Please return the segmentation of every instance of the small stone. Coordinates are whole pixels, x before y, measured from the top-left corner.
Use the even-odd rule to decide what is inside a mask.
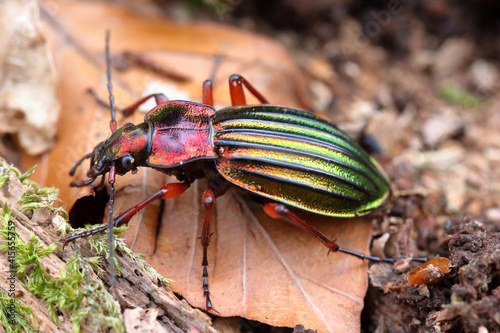
[[[404,154],[403,156],[414,168],[419,169],[429,170],[444,171],[449,171],[451,167],[453,167],[458,164],[462,161],[465,155],[465,151],[463,147],[459,146],[451,146],[436,151],[424,152],[420,153]]]
[[[496,82],[498,78],[498,72],[495,66],[491,63],[483,59],[478,59],[471,65],[469,71],[469,75],[473,83],[476,87],[482,91],[489,91],[493,90]]]
[[[498,207],[493,207],[486,210],[486,217],[490,220],[494,222],[500,222],[500,208]]]
[[[431,148],[436,147],[440,143],[449,138],[454,136],[462,130],[464,125],[462,120],[452,111],[454,110],[447,109],[442,112],[436,113],[427,120],[423,126],[422,132],[424,143]]]
[[[487,333],[489,332],[487,328],[483,326],[480,326],[478,329],[478,333]]]
[[[351,61],[349,61],[345,63],[344,68],[344,73],[349,76],[353,78],[358,76],[360,74],[361,70],[359,66],[355,63]]]
[[[312,80],[310,84],[310,88],[312,93],[314,97],[312,104],[313,109],[319,111],[323,111],[327,110],[332,101],[333,97],[332,91],[330,87],[321,81],[319,80]]]
[[[430,297],[430,293],[427,285],[423,284],[419,286],[418,289],[419,294],[426,297]]]
[[[459,71],[469,60],[472,54],[474,44],[470,41],[464,38],[448,38],[440,47],[433,56],[433,73],[439,78],[447,77]]]
[[[460,165],[453,168],[446,179],[447,180],[445,184],[444,189],[446,200],[446,210],[448,213],[452,213],[460,211],[465,202],[465,196],[467,187],[466,185],[467,169],[463,166]]]

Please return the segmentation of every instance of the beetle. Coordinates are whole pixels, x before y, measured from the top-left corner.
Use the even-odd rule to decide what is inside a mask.
[[[115,174],[121,175],[135,171],[140,167],[148,167],[176,177],[178,182],[165,184],[151,196],[117,216],[112,222],[115,227],[127,224],[138,211],[154,200],[172,198],[182,194],[197,179],[207,177],[207,186],[202,196],[205,213],[201,238],[203,250],[203,286],[207,310],[213,309],[209,291],[207,249],[210,242],[210,222],[211,210],[218,196],[222,195],[233,186],[263,199],[263,211],[272,218],[286,218],[304,229],[319,240],[332,252],[340,251],[364,259],[380,262],[394,262],[397,258],[381,258],[369,256],[342,248],[295,214],[294,209],[335,217],[355,217],[365,215],[380,207],[389,198],[391,192],[389,180],[378,163],[363,150],[356,142],[335,126],[307,111],[270,104],[245,78],[235,74],[228,79],[232,106],[217,110],[213,107],[213,92],[211,79],[203,83],[202,103],[186,101],[171,101],[162,94],[152,94],[144,97],[122,111],[125,116],[131,115],[141,104],[154,97],[157,105],[145,115],[143,124],[127,124],[117,130],[110,81],[109,50],[108,57],[108,86],[110,93],[112,134],[76,163],[70,172],[72,176],[77,168],[85,159],[90,158],[90,168],[87,173],[88,178],[79,183],[73,182],[71,186],[83,186],[92,184],[98,177],[108,175],[113,194]],[[102,227],[69,237],[64,240],[65,245],[73,240],[103,232],[108,226]],[[245,87],[263,104],[247,105],[244,91]],[[112,214],[112,195],[110,201],[110,218]],[[411,258],[420,262],[426,258]]]

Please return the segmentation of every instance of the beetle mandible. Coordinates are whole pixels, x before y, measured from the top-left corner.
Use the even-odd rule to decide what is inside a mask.
[[[78,183],[73,182],[72,186],[90,185],[99,176],[109,175],[110,185],[114,184],[116,174],[123,175],[140,167],[149,167],[176,177],[179,182],[165,184],[151,196],[117,216],[112,222],[115,227],[127,224],[138,211],[154,200],[172,198],[181,194],[198,178],[207,178],[207,186],[202,196],[205,213],[201,238],[203,250],[203,286],[207,310],[213,309],[208,283],[208,269],[207,250],[210,240],[210,216],[217,197],[225,193],[228,188],[235,187],[252,193],[263,198],[263,211],[272,218],[286,218],[304,229],[319,240],[332,252],[340,251],[360,258],[380,262],[394,262],[399,258],[382,258],[369,256],[342,248],[295,214],[290,208],[335,217],[353,217],[365,215],[381,206],[391,194],[389,180],[376,161],[371,157],[353,140],[335,126],[307,111],[272,105],[246,80],[241,75],[233,75],[228,79],[232,106],[216,111],[213,106],[212,80],[205,80],[202,90],[202,103],[183,101],[171,101],[162,94],[153,94],[144,97],[122,111],[125,116],[131,115],[139,106],[151,98],[155,98],[157,106],[147,113],[143,123],[137,125],[127,124],[117,130],[113,106],[111,114],[111,136],[78,161],[69,173],[73,175],[76,169],[85,159],[90,158],[90,168],[87,173],[88,179]],[[109,226],[102,227],[66,238],[63,244],[105,231]],[[247,105],[243,88],[247,89],[263,104]],[[108,69],[108,79],[110,78],[109,55],[107,51]],[[425,258],[411,258],[418,261],[425,261]],[[113,104],[111,89],[109,101]]]

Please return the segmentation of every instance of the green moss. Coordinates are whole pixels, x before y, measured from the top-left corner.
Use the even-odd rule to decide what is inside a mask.
[[[57,323],[57,311],[70,314],[74,332],[79,332],[83,323],[89,324],[95,328],[112,328],[117,332],[124,332],[124,327],[119,306],[100,281],[92,280],[85,276],[87,262],[91,261],[95,263],[96,259],[85,260],[79,257],[75,257],[67,263],[67,268],[62,269],[59,277],[49,276],[42,267],[40,263],[41,258],[51,255],[58,247],[57,243],[46,247],[40,245],[37,237],[33,233],[26,244],[17,235],[14,240],[15,246],[15,268],[18,280],[30,293],[46,302],[48,307],[50,318]],[[2,211],[3,227],[0,231],[5,240],[12,239],[8,230],[11,212],[6,204]],[[0,246],[0,249],[6,250],[9,246],[8,242],[6,245]],[[29,273],[25,275],[26,267],[30,267]]]
[[[27,185],[28,180],[28,177],[32,175],[36,167],[36,166],[33,167],[25,173],[23,175],[18,169],[11,165],[8,165],[1,157],[0,159],[0,187],[2,187],[5,183],[7,181],[12,177],[12,174],[24,184]],[[30,181],[30,183],[34,183],[32,182]]]
[[[57,323],[57,311],[70,314],[74,332],[79,332],[81,328],[81,323],[90,323],[93,328],[112,328],[117,332],[124,332],[124,327],[119,306],[100,281],[92,280],[85,275],[87,261],[97,261],[92,258],[88,260],[76,257],[67,263],[67,268],[62,269],[59,277],[49,276],[41,266],[40,260],[50,255],[59,247],[56,243],[46,247],[42,246],[36,236],[32,234],[29,241],[25,243],[17,235],[14,239],[15,247],[15,268],[18,280],[28,292],[47,302],[50,318]],[[6,204],[2,211],[2,227],[0,233],[8,243],[0,247],[3,250],[11,249],[11,245],[7,241],[12,239],[12,233],[8,229],[11,216],[11,211]],[[29,274],[24,274],[28,266],[30,267]]]
[[[109,246],[107,233],[102,233],[86,239],[99,256],[84,258],[74,245],[76,255],[60,272],[58,277],[47,274],[40,264],[41,259],[50,255],[58,248],[58,244],[52,244],[47,247],[40,244],[38,239],[33,233],[29,241],[25,243],[8,227],[12,225],[11,210],[5,204],[1,212],[1,222],[0,234],[6,241],[6,245],[0,246],[0,250],[4,250],[15,244],[15,271],[17,275],[17,280],[31,293],[47,303],[51,319],[57,323],[57,313],[61,312],[70,314],[74,332],[80,332],[82,322],[94,331],[111,329],[115,332],[124,332],[124,324],[119,305],[109,293],[101,281],[91,279],[88,270],[90,266],[100,275],[104,274],[102,257],[107,257],[109,253]],[[68,214],[63,208],[54,208],[54,202],[58,201],[58,190],[54,188],[43,188],[39,189],[37,184],[27,178],[34,172],[34,168],[23,174],[16,168],[8,164],[0,157],[0,188],[15,177],[24,185],[24,193],[19,197],[18,202],[23,210],[45,208],[59,215],[67,222]],[[121,238],[116,237],[114,241],[115,248],[131,258],[143,269],[156,277],[163,283],[170,283],[171,281],[162,277],[149,265],[141,259],[142,255],[134,253],[126,246]],[[16,301],[18,312],[15,318],[17,326],[7,328],[8,321],[4,321],[5,312],[1,311],[0,318],[7,331],[12,330],[16,333],[18,329],[33,332],[29,324],[30,314],[23,305]],[[59,231],[63,238],[67,232],[72,230],[68,223],[63,223]],[[128,227],[123,227],[114,229],[115,233],[123,232]],[[114,257],[118,273],[121,269]],[[8,297],[0,302],[11,301]],[[28,267],[29,272],[25,274]]]
[[[127,247],[123,239],[119,237],[119,234],[128,229],[128,226],[121,226],[123,227],[114,228],[113,231],[115,233],[114,242],[114,248],[129,257],[143,270],[158,279],[162,283],[169,284],[175,281],[165,278],[158,273],[158,272],[142,259],[147,255],[144,254],[136,253]],[[109,238],[107,232],[103,232],[92,236],[93,237],[86,237],[85,239],[96,253],[107,259],[109,258]],[[85,232],[99,227],[92,226],[92,227],[73,230],[75,234]],[[103,272],[98,263],[94,263],[93,266],[97,273],[102,276]],[[121,272],[121,268],[115,256],[114,260],[116,269],[119,275]]]
[[[18,169],[11,165],[9,165],[0,157],[0,188],[13,177],[17,178],[24,186],[25,188],[22,195],[18,198],[18,202],[21,206],[21,210],[26,210],[44,208],[50,210],[66,219],[68,218],[67,212],[61,207],[58,208],[54,207],[54,203],[59,200],[59,190],[53,187],[48,187],[39,189],[36,183],[28,179],[35,171],[36,166],[33,167],[25,173],[21,173]]]
[[[13,252],[12,260],[18,282],[29,292],[47,303],[50,318],[57,323],[57,313],[61,312],[70,314],[74,332],[80,332],[82,322],[92,327],[95,331],[111,329],[116,332],[124,332],[124,326],[119,305],[108,292],[102,282],[90,279],[87,268],[89,263],[93,267],[99,267],[100,257],[84,258],[80,255],[70,260],[57,277],[48,274],[41,266],[41,259],[50,255],[58,248],[58,244],[52,244],[46,247],[40,244],[38,239],[33,233],[28,242],[24,242],[14,231],[11,217],[12,211],[5,204],[1,212],[1,222],[0,234],[5,240],[5,245],[0,246],[0,250]],[[33,173],[34,168],[23,174],[0,158],[0,186],[16,177],[24,187],[23,194],[17,199],[23,210],[44,208],[50,210],[59,215],[67,221],[67,213],[61,208],[54,208],[54,202],[58,200],[58,190],[54,188],[38,188],[37,184],[27,178]],[[18,311],[15,320],[15,326],[7,328],[8,322],[4,321],[2,316],[2,322],[7,331],[23,329],[29,331],[28,323],[31,318],[18,301],[17,308],[24,311]],[[30,272],[25,274],[28,267]]]
[[[57,208],[53,206],[54,202],[59,201],[59,190],[52,187],[48,188],[44,188],[38,189],[35,183],[30,183],[26,186],[26,190],[17,201],[20,204],[23,211],[33,209],[38,209],[43,208],[51,210],[55,213],[67,218],[68,216],[67,212],[61,207]]]
[[[10,297],[5,294],[0,292],[0,322],[3,326],[6,332],[12,332],[16,333],[25,332],[34,333],[36,332],[31,326],[26,318],[31,319],[33,315],[30,307],[24,305],[18,301],[18,299]]]

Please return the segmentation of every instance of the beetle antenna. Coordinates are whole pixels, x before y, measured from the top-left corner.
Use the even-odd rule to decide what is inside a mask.
[[[109,47],[110,38],[110,34],[109,30],[107,31],[106,32],[106,63],[107,71],[106,69],[107,77],[107,86],[109,94],[109,98],[111,113],[110,128],[112,133],[116,131],[117,129],[117,124],[115,119],[116,117],[116,113],[113,92],[112,92],[111,69],[111,63]]]
[[[108,177],[108,181],[110,188],[110,197],[108,203],[108,222],[109,244],[109,255],[110,279],[111,285],[114,285],[116,281],[116,269],[114,259],[114,239],[113,228],[114,226],[113,213],[115,185],[116,168],[114,162],[111,166]],[[106,62],[107,86],[109,94],[109,99],[111,111],[110,129],[113,134],[117,129],[117,124],[115,119],[116,113],[114,101],[114,97],[112,91],[110,50],[109,46],[110,42],[110,31],[107,29],[106,34],[105,48],[106,58]]]

